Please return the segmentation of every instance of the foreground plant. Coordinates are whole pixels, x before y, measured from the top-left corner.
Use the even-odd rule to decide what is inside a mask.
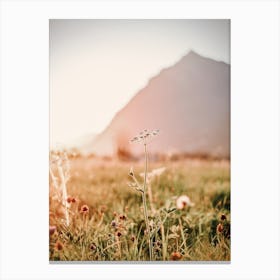
[[[148,155],[147,146],[155,136],[157,136],[159,132],[159,130],[147,131],[149,130],[145,130],[141,132],[131,140],[132,143],[137,142],[143,144],[144,148],[145,159],[145,163],[144,178],[143,185],[141,185],[135,176],[132,167],[130,170],[129,174],[131,178],[132,178],[134,182],[130,185],[133,187],[142,194],[142,199],[144,212],[144,216],[146,228],[146,231],[148,236],[149,256],[150,260],[154,259],[153,258],[153,251],[151,237],[150,225],[148,216],[147,199],[146,201],[147,193],[147,188],[148,166]]]
[[[152,180],[156,177],[158,177],[167,169],[164,167],[160,167],[162,168],[157,168],[153,170],[152,171],[147,173],[147,189],[150,206],[153,214],[155,214],[156,211],[154,206],[154,202],[151,185]],[[145,174],[144,172],[142,173],[139,174],[139,175],[144,178]]]
[[[63,205],[66,224],[68,227],[70,223],[69,212],[69,203],[67,203],[68,198],[67,191],[67,183],[70,177],[70,166],[68,157],[66,152],[60,151],[50,152],[50,163],[49,168],[51,181],[54,187],[55,191],[55,195],[59,202]]]

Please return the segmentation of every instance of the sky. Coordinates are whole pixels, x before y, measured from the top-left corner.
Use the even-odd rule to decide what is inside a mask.
[[[230,63],[230,20],[219,19],[215,20],[98,20],[73,20],[55,19],[50,21],[50,39],[49,43],[50,65],[50,142],[51,146],[60,145],[65,146],[80,145],[87,137],[103,131],[117,112],[123,108],[136,93],[146,85],[150,78],[156,75],[164,68],[172,66],[191,50],[203,56],[228,63]]]

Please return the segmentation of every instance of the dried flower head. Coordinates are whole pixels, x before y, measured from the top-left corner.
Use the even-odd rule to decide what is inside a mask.
[[[119,218],[121,220],[126,220],[126,216],[124,215],[120,215]]]
[[[217,226],[217,233],[219,233],[223,232],[224,227],[223,226],[220,222]]]
[[[114,219],[111,223],[112,228],[113,227],[117,227],[117,223]]]
[[[96,251],[97,247],[95,243],[91,243],[90,246],[90,250],[95,251]]]
[[[56,226],[49,226],[49,235],[53,235],[54,234],[56,230]]]
[[[155,245],[161,247],[162,246],[162,242],[158,240],[158,241],[155,242]]]
[[[62,243],[59,241],[58,240],[55,244],[54,248],[56,249],[54,250],[61,251],[62,250],[64,246],[63,243]]]
[[[226,215],[224,214],[221,215],[221,220],[224,221],[226,220]]]
[[[68,204],[72,203],[76,203],[77,202],[76,198],[72,197],[68,197],[67,199],[67,203],[70,203]]]
[[[158,129],[156,130],[149,131],[146,129],[142,131],[137,135],[130,140],[131,143],[138,142],[145,144],[148,144],[154,137],[158,135],[159,131]]]
[[[182,255],[178,252],[173,252],[170,257],[170,260],[176,261],[181,259],[182,257]]]
[[[86,205],[82,205],[80,211],[80,213],[87,214],[89,211],[89,207]]]
[[[194,203],[192,203],[189,197],[185,195],[181,195],[183,196],[178,197],[176,201],[177,210],[178,209],[183,209],[189,206],[194,206]]]

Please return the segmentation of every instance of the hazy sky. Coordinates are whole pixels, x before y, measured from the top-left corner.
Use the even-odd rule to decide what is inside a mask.
[[[150,78],[154,76],[163,68],[171,66],[175,63],[191,49],[204,56],[230,63],[230,20],[224,20],[50,20],[50,122],[51,146],[56,143],[68,144],[87,135],[101,132],[110,122],[113,117],[134,95],[137,91],[145,86]]]

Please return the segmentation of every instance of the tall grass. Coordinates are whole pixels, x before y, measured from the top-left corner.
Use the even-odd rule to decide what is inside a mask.
[[[103,161],[97,158],[76,157],[72,156],[69,160],[71,176],[67,177],[67,197],[66,202],[67,208],[65,208],[63,195],[57,196],[55,184],[60,188],[60,178],[58,169],[52,168],[53,177],[57,178],[57,182],[51,178],[50,183],[50,239],[49,252],[50,260],[57,261],[147,261],[151,260],[156,261],[223,261],[230,260],[230,183],[229,162],[216,160],[188,160],[157,162],[150,162],[148,167],[148,158],[144,161],[134,162],[133,174],[139,185],[127,174],[131,164],[130,162],[122,162],[117,160]],[[152,187],[154,211],[152,211],[150,198],[144,202],[143,195],[149,198],[148,191],[148,186]],[[165,171],[151,179],[152,170],[159,170],[164,165]],[[185,202],[182,196],[186,196],[190,199],[192,206]],[[64,209],[68,209],[69,219],[68,224]],[[144,170],[145,175],[141,184],[141,174]],[[64,166],[64,175],[67,170]]]

